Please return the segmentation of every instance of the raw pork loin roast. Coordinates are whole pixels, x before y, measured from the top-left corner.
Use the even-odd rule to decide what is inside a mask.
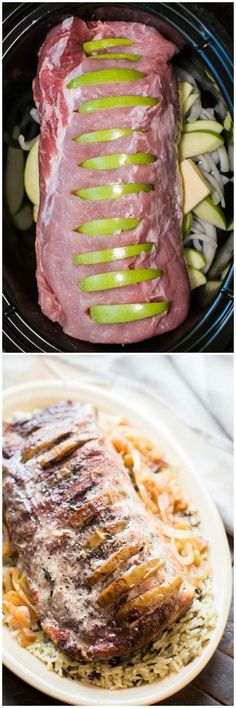
[[[65,332],[72,337],[96,343],[129,343],[152,337],[174,328],[185,319],[189,308],[190,289],[181,246],[181,186],[178,172],[177,147],[179,129],[177,84],[174,70],[169,61],[178,48],[152,27],[130,22],[92,22],[87,25],[78,18],[70,17],[49,32],[39,54],[38,72],[33,84],[34,97],[41,121],[40,152],[40,207],[37,225],[36,251],[37,257],[37,277],[40,305],[45,315],[53,321],[59,322]]]
[[[26,571],[42,627],[56,645],[79,659],[108,658],[113,656],[129,654],[157,637],[165,627],[172,623],[188,609],[194,594],[192,587],[179,575],[166,544],[159,540],[155,517],[148,513],[133,486],[128,472],[96,423],[95,410],[89,405],[63,402],[37,413],[31,419],[5,425],[4,470],[4,491],[7,524]]]

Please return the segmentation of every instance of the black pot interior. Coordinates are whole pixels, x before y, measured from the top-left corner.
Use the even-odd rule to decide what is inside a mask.
[[[29,139],[38,133],[38,126],[27,118],[29,109],[33,107],[32,90],[31,85],[37,69],[37,52],[49,29],[74,13],[85,20],[96,19],[119,19],[150,24],[158,29],[168,38],[173,40],[179,48],[178,64],[186,56],[198,64],[199,71],[204,72],[204,60],[196,50],[196,45],[204,51],[208,51],[207,43],[197,25],[191,21],[190,27],[185,8],[188,4],[159,3],[149,6],[140,3],[131,5],[123,4],[111,5],[56,3],[34,4],[22,3],[19,10],[8,19],[8,32],[4,74],[4,133],[11,136],[14,125],[18,124]],[[12,339],[25,351],[100,352],[104,351],[103,347],[71,338],[64,334],[60,326],[51,322],[42,314],[38,304],[37,290],[35,276],[35,255],[34,251],[35,225],[25,231],[16,228],[5,204],[4,209],[4,291],[6,296],[4,322],[8,331],[13,331]],[[202,308],[198,292],[193,293],[190,314],[184,323],[174,331],[153,339],[124,347],[116,346],[106,346],[106,351],[174,351],[201,350],[201,337],[207,343],[209,330],[213,327],[217,331],[217,318],[222,319],[222,312],[230,313],[230,306],[225,289],[218,299],[216,308],[211,311],[209,323],[206,314],[209,308]],[[212,105],[212,95],[208,94],[203,98],[206,106]],[[4,158],[6,158],[8,146],[4,141]],[[228,198],[230,210],[231,192]],[[187,43],[186,34],[191,38]],[[222,231],[221,238],[226,238]]]

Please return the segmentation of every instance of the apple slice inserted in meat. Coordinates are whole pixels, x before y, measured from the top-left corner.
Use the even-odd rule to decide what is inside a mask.
[[[90,309],[90,315],[93,321],[99,324],[116,324],[134,321],[156,316],[169,310],[170,302],[166,301],[160,301],[158,302],[144,303],[124,304],[102,305],[92,306]]]
[[[85,222],[75,229],[75,231],[84,234],[94,237],[98,236],[111,235],[117,232],[121,231],[125,231],[133,229],[140,223],[141,219],[129,218],[130,217],[125,218],[113,217],[114,218],[101,219]]]
[[[141,191],[147,192],[152,191],[154,188],[152,184],[144,183],[130,183],[126,184],[118,183],[117,184],[97,186],[98,187],[87,188],[76,190],[73,194],[83,199],[88,200],[94,201],[119,199],[129,194],[143,192]]]
[[[122,69],[112,68],[110,69],[104,69],[92,72],[85,73],[75,77],[67,84],[67,88],[70,89],[77,88],[83,86],[91,85],[100,83],[129,82],[135,81],[143,78],[147,75],[144,73],[134,69]]]
[[[147,164],[152,163],[157,159],[153,154],[140,152],[132,154],[120,153],[107,155],[91,158],[82,162],[79,166],[85,168],[99,170],[108,169],[114,169],[119,168],[123,166],[132,164],[136,165],[141,164]]]
[[[92,55],[86,58],[89,58],[87,59],[100,60],[111,60],[124,59],[130,61],[136,61],[140,60],[141,56],[141,55],[129,53],[121,53],[117,54],[113,53],[104,53],[106,54],[100,53],[102,54]]]
[[[80,282],[80,287],[83,292],[93,292],[121,287],[130,285],[134,285],[141,282],[161,277],[163,271],[160,269],[130,269],[132,270],[111,271],[85,277]]]
[[[113,96],[98,98],[88,101],[87,101],[80,105],[79,109],[77,109],[80,113],[91,112],[100,110],[109,109],[124,108],[132,106],[143,106],[152,107],[158,104],[159,99],[154,97],[134,95]]]
[[[93,40],[84,43],[83,45],[83,49],[86,54],[89,54],[93,52],[111,47],[118,46],[125,46],[132,45],[133,41],[131,39],[125,38],[103,38],[105,39]]]
[[[107,129],[89,132],[73,138],[73,140],[80,143],[89,142],[107,142],[116,140],[121,137],[125,137],[135,132],[145,133],[145,130],[139,129],[132,129],[116,128],[111,129]]]
[[[136,256],[144,252],[148,252],[152,249],[153,244],[152,242],[148,243],[142,243],[140,244],[114,248],[82,253],[74,256],[74,264],[79,265],[87,265],[113,261],[116,260],[121,260],[129,257]]]

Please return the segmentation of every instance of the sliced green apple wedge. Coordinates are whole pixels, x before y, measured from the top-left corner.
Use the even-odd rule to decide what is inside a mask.
[[[202,304],[207,305],[210,303],[219,292],[221,287],[222,287],[222,281],[220,280],[214,280],[210,281],[206,281],[205,287],[203,291],[201,300]]]
[[[182,224],[182,235],[185,236],[188,234],[191,228],[193,219],[191,211],[190,211],[185,214],[184,213]]]
[[[131,154],[121,153],[106,155],[89,159],[82,162],[79,166],[85,168],[99,170],[106,170],[119,168],[123,166],[132,164],[136,165],[141,164],[147,164],[152,163],[157,159],[154,155],[150,153],[141,153],[143,152]]]
[[[114,96],[101,98],[97,98],[90,101],[85,102],[79,107],[78,112],[83,113],[96,111],[100,110],[122,108],[130,107],[135,106],[144,106],[151,107],[157,105],[160,99],[151,97],[135,95],[136,96],[128,95],[130,96],[123,95],[125,96]]]
[[[184,248],[183,251],[184,258],[186,262],[187,266],[190,266],[196,269],[201,270],[206,265],[206,261],[204,255],[199,251],[195,249],[191,248]]]
[[[136,284],[153,279],[159,278],[162,274],[163,271],[159,269],[133,269],[129,270],[112,271],[89,276],[86,277],[80,281],[80,287],[83,292],[93,292],[117,288]]]
[[[205,276],[200,270],[190,266],[188,266],[188,272],[191,288],[192,290],[196,288],[206,284],[207,280]]]
[[[129,53],[121,53],[117,54],[113,53],[107,53],[103,54],[104,53],[100,54],[94,55],[88,57],[89,59],[98,60],[111,60],[123,59],[131,61],[136,61],[140,60],[141,56],[141,55]]]
[[[233,124],[231,116],[228,110],[227,112],[224,121],[223,125],[225,130],[230,131],[232,127]]]
[[[78,76],[74,78],[67,84],[67,88],[71,89],[83,86],[92,85],[100,83],[128,82],[136,81],[145,77],[147,75],[144,73],[134,69],[121,69],[113,68],[111,69],[104,69],[97,71],[85,73]]]
[[[139,183],[131,183],[125,184],[117,183],[117,184],[98,186],[99,187],[81,189],[74,192],[74,195],[78,196],[83,199],[88,200],[96,200],[119,199],[129,194],[143,192],[141,191],[147,192],[152,191],[154,188],[152,184]]]
[[[194,214],[207,223],[211,224],[221,229],[226,230],[227,226],[225,215],[223,211],[219,205],[215,205],[212,199],[208,196],[196,206],[193,210]]]
[[[188,112],[196,100],[199,96],[199,94],[197,93],[193,93],[189,95],[184,104],[182,110],[182,115],[185,116]]]
[[[106,49],[110,47],[119,46],[126,46],[134,44],[132,43],[134,42],[130,39],[126,38],[106,38],[102,39],[96,40],[91,40],[83,44],[83,49],[86,54],[89,54],[93,52],[98,51],[102,49]]]
[[[198,155],[202,153],[211,152],[216,150],[224,144],[224,140],[219,134],[212,131],[194,131],[196,132],[183,133],[179,144],[179,159],[181,160]]]
[[[74,264],[79,265],[87,265],[113,261],[116,260],[120,260],[134,256],[136,256],[143,252],[149,252],[154,244],[152,243],[145,243],[141,244],[127,246],[110,249],[105,249],[97,251],[87,252],[79,254],[74,257]]]
[[[212,120],[197,120],[197,121],[186,123],[182,126],[182,132],[184,133],[188,133],[198,131],[210,131],[218,134],[222,132],[223,130],[223,125],[216,121]]]
[[[116,140],[120,138],[120,137],[124,137],[129,135],[135,132],[145,132],[144,130],[134,129],[115,128],[113,129],[107,129],[96,131],[89,132],[73,138],[73,140],[80,143],[95,142],[107,142]]]
[[[193,89],[193,85],[190,83],[186,81],[180,81],[179,83],[178,81],[179,100],[181,111],[182,112],[183,107],[186,100],[191,93]]]
[[[182,179],[183,193],[183,206],[182,204],[183,213],[186,214],[191,211],[194,207],[208,195],[210,194],[212,187],[195,164],[191,159],[185,159],[179,163],[179,168]]]
[[[113,234],[119,231],[125,231],[134,229],[140,223],[141,219],[129,218],[120,218],[112,217],[114,218],[101,219],[85,222],[75,229],[75,231],[93,237]]]
[[[38,137],[30,150],[26,162],[24,176],[25,191],[26,191],[28,197],[33,204],[39,206],[40,197],[39,188],[39,176],[38,157],[39,141]]]
[[[92,306],[90,309],[90,315],[92,319],[99,324],[116,324],[135,321],[156,316],[167,311],[170,306],[170,302],[166,301],[158,301],[160,302],[125,304],[121,305],[117,304],[111,305],[102,305]]]

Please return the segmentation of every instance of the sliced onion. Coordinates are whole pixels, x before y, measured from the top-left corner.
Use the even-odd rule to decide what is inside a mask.
[[[228,156],[227,151],[224,145],[222,145],[219,149],[218,151],[220,163],[220,168],[221,172],[226,173],[229,171],[229,160]]]
[[[232,232],[223,246],[220,248],[214,263],[211,268],[209,274],[210,279],[216,278],[224,269],[227,266],[233,255],[234,241],[234,236]]]
[[[30,110],[30,114],[33,120],[40,125],[41,123],[40,118],[38,112],[39,111],[35,108],[33,108]]]
[[[200,117],[202,119],[214,120],[217,122],[215,117],[214,110],[213,108],[209,108],[207,109],[203,108]]]
[[[216,151],[212,151],[211,154],[210,154],[213,161],[216,166],[219,162],[219,150],[214,150]]]
[[[192,241],[196,239],[196,243],[198,239],[200,243],[205,241],[211,243],[213,248],[213,245],[215,245],[215,242],[212,238],[211,240],[207,234],[200,233],[196,233],[194,234],[190,233],[185,237],[183,241],[183,245],[184,245],[190,241]]]
[[[232,173],[234,170],[234,146],[231,142],[228,147],[228,151],[229,165],[229,169]]]
[[[188,542],[184,544],[187,554],[183,556],[178,550],[179,545],[174,538],[171,538],[171,543],[174,554],[180,564],[185,565],[190,565],[194,563],[194,551],[192,545]]]
[[[38,137],[38,136],[29,141],[26,141],[23,135],[20,135],[18,139],[20,146],[24,151],[29,151],[36,141]]]
[[[199,117],[202,109],[202,106],[201,101],[199,96],[194,102],[192,106],[188,116],[187,119],[188,122],[192,122],[196,121]]]
[[[215,176],[204,170],[201,170],[202,173],[214,188],[214,190],[219,196],[218,200],[213,200],[216,204],[220,201],[223,208],[225,207],[224,191],[219,182],[220,181],[215,178]],[[211,195],[213,199],[213,192]]]
[[[207,154],[205,155],[200,155],[199,157],[204,167],[207,171],[209,173],[211,172],[220,188],[223,196],[224,196],[223,189],[222,175],[220,174],[219,170],[216,165],[211,156],[211,155]],[[201,170],[201,165],[200,168]]]
[[[215,111],[221,119],[222,121],[225,117],[227,112],[227,109],[223,101],[219,101],[216,105],[214,111],[215,109]]]
[[[196,81],[192,74],[187,71],[181,67],[178,66],[176,70],[177,76],[178,81],[187,81],[198,89]]]
[[[164,524],[160,519],[156,519],[157,523],[164,535],[171,538],[181,539],[185,539],[189,540],[193,539],[193,534],[191,530],[192,529],[186,530],[184,530],[179,528],[173,527],[167,524]]]

